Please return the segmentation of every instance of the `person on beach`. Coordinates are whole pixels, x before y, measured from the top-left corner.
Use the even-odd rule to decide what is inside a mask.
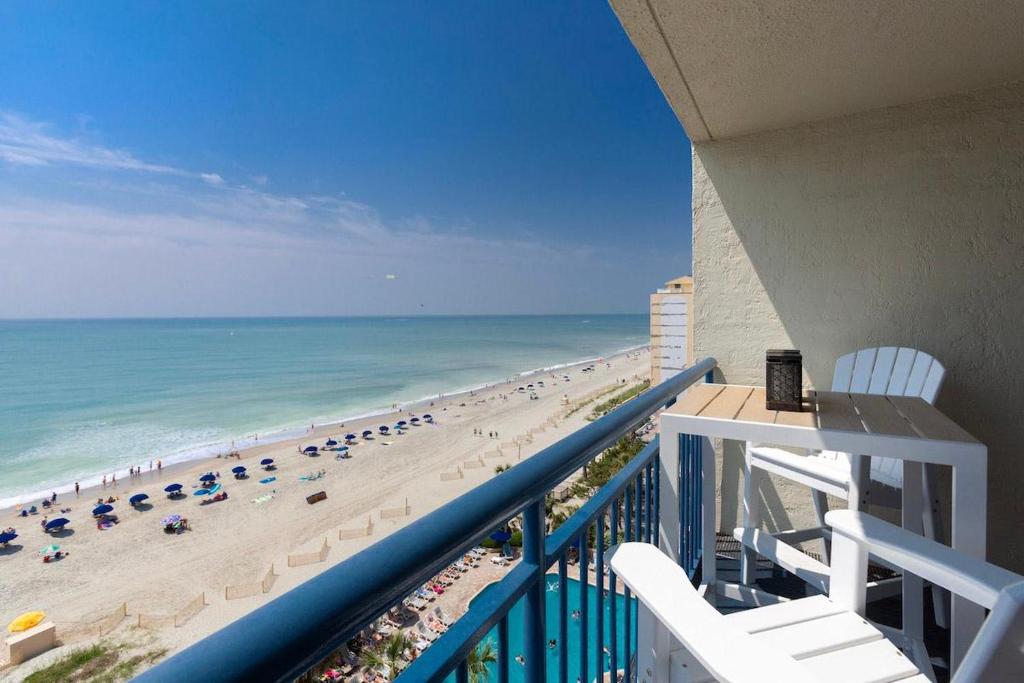
[[[162,462],[161,460],[157,460],[157,467],[158,473],[162,468]]]
[[[107,479],[106,475],[103,475],[102,480],[102,484],[103,488],[105,488],[107,483]]]
[[[76,497],[78,497],[80,488],[79,482],[76,481],[74,486],[75,490]]]
[[[57,500],[57,493],[55,492],[51,492],[51,503],[55,503]]]

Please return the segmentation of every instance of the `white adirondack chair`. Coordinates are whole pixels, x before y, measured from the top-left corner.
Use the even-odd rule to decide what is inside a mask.
[[[756,556],[760,554],[805,580],[820,592],[828,592],[829,534],[824,519],[827,509],[827,494],[847,500],[861,459],[833,451],[820,451],[802,455],[764,445],[747,444],[745,457],[744,524],[734,534],[744,546],[741,562],[741,582],[753,585]],[[927,353],[908,348],[883,347],[865,349],[840,357],[835,366],[832,391],[884,395],[917,396],[933,404],[944,378],[945,368]],[[759,492],[765,471],[810,487],[818,526],[811,529],[783,531],[771,536],[759,529],[763,517]],[[902,462],[888,458],[871,458],[869,481],[861,485],[859,497],[850,506],[862,510],[867,502],[899,508],[902,483]],[[925,466],[922,486],[924,499],[923,530],[927,538],[938,539],[941,526],[933,497],[935,472],[933,468]],[[812,540],[822,538],[822,564],[788,544]],[[946,600],[941,591],[935,590],[936,620],[945,626]],[[877,590],[872,592],[873,597],[888,595],[900,586],[897,580]],[[869,473],[860,471],[859,476],[863,478]]]
[[[858,511],[838,510],[826,514],[833,531],[833,574],[829,593],[723,615],[718,612],[690,582],[683,569],[651,544],[627,543],[610,550],[609,566],[638,599],[637,680],[642,682],[703,683],[710,681],[749,683],[784,681],[788,683],[923,683],[936,680],[923,644],[909,641],[897,630],[874,625],[865,620],[867,555],[871,554],[992,610],[954,676],[951,683],[985,683],[1024,681],[1024,578]]]

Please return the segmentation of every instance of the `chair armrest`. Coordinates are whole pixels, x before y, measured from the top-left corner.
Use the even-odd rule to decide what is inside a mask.
[[[826,513],[826,524],[832,527],[834,539],[837,534],[849,539],[866,549],[868,553],[948,590],[988,609],[993,607],[1000,592],[1009,585],[1024,581],[1024,577],[981,560],[963,554],[943,545],[861,512],[849,510],[837,510]],[[833,557],[833,580],[837,569],[837,558]]]
[[[717,680],[735,683],[763,683],[767,680],[794,683],[811,683],[812,678],[793,658],[766,647],[747,633],[731,626],[694,588],[684,570],[651,544],[641,543],[625,543],[609,550],[609,566],[632,591],[634,595],[655,617]]]

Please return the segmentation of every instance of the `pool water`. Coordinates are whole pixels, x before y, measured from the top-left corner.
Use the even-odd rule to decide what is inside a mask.
[[[509,680],[513,682],[525,681],[524,667],[514,660],[516,656],[523,653],[524,627],[524,605],[522,599],[513,606],[508,616],[509,634]],[[599,651],[596,632],[597,588],[590,584],[587,591],[588,601],[588,681],[601,680],[599,673],[595,671],[595,653]],[[545,578],[546,590],[546,640],[557,639],[559,634],[559,598],[557,574],[548,574]],[[581,622],[570,617],[567,624],[568,640],[568,682],[578,681],[580,674],[579,658]],[[624,646],[625,608],[625,597],[616,594],[616,610],[617,666],[622,669],[627,660]],[[578,580],[567,579],[568,596],[567,603],[569,616],[580,607],[580,588]],[[561,648],[547,649],[547,671],[549,680],[557,680]],[[604,600],[604,647],[609,647],[611,628],[611,595]],[[630,624],[631,628],[631,654],[635,652],[636,600],[631,598]],[[496,626],[482,639],[481,644],[490,640],[496,653],[498,649],[498,635]],[[490,666],[490,673],[486,681],[497,681],[497,669],[495,664]],[[603,672],[610,670],[609,655],[603,654]],[[474,598],[474,602],[494,588],[493,583]],[[448,678],[449,683],[455,680],[453,675]]]

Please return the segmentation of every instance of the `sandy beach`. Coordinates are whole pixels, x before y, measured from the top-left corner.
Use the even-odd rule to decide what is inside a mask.
[[[20,537],[0,553],[0,624],[28,610],[43,610],[56,625],[64,646],[0,675],[13,681],[53,659],[68,646],[88,642],[110,629],[110,637],[175,651],[227,624],[493,476],[496,464],[515,464],[584,425],[589,410],[581,409],[552,426],[549,420],[563,412],[564,397],[576,400],[648,377],[649,357],[646,350],[610,357],[585,373],[577,366],[425,404],[404,407],[400,412],[332,426],[318,426],[302,437],[241,450],[239,458],[198,460],[150,472],[146,460],[140,477],[59,497],[57,507],[72,507],[65,516],[72,522],[62,536],[45,535],[40,526],[43,514],[22,518],[12,509],[0,510],[0,527],[15,526]],[[310,458],[299,449],[372,428],[373,440],[359,439],[343,460],[328,450]],[[217,471],[228,499],[204,506],[192,493],[201,473]],[[98,497],[118,496],[114,507],[120,523],[99,531],[90,513]],[[376,427],[428,412],[436,422],[409,428],[403,435],[380,436]],[[179,534],[164,534],[160,519],[173,513],[188,517],[192,530]],[[57,562],[43,563],[37,551],[49,543],[57,543],[70,554]],[[536,389],[537,400],[513,390],[520,384],[539,380],[547,386]],[[127,503],[129,496],[148,493],[150,509],[134,510]],[[188,496],[169,500],[162,488],[180,482]],[[249,478],[235,481],[229,471],[238,464],[248,468]],[[258,465],[262,458],[274,458],[277,470],[265,473]],[[305,496],[323,491],[327,498],[311,506]],[[312,482],[299,477],[322,470],[326,474]],[[512,443],[534,431],[528,443]],[[275,482],[259,483],[271,475]]]

